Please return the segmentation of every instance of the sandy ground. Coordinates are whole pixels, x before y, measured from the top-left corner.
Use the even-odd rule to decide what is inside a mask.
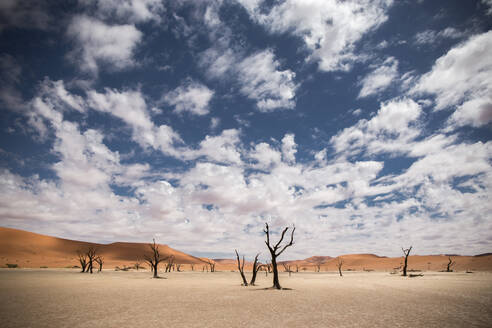
[[[492,273],[448,273],[426,272],[424,277],[406,278],[381,272],[350,272],[341,277],[334,273],[313,273],[281,274],[281,284],[293,290],[268,290],[262,289],[271,285],[271,276],[259,275],[257,287],[241,287],[239,274],[231,272],[217,272],[213,273],[191,272],[161,274],[168,279],[151,279],[149,272],[126,272],[104,271],[99,274],[82,274],[70,269],[0,269],[0,317],[2,327],[214,327],[489,327],[492,322]]]

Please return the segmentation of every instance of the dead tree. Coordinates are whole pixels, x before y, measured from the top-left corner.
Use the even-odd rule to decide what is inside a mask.
[[[175,259],[173,255],[172,255],[168,257],[168,261],[165,268],[165,272],[168,273],[166,272],[171,272],[172,269],[174,265],[174,261]]]
[[[104,258],[100,256],[98,256],[95,258],[95,262],[99,264],[98,272],[101,272],[103,267],[104,262]]]
[[[88,259],[88,268],[86,272],[89,272],[91,275],[93,272],[93,264],[95,261],[97,254],[97,252],[95,248],[94,247],[90,247],[87,252],[86,254]]]
[[[451,272],[454,271],[450,268],[453,266],[454,266],[455,262],[453,261],[452,260],[450,256],[449,257],[449,261],[447,265],[447,269],[446,272]]]
[[[242,264],[239,257],[239,255],[236,249],[235,250],[237,261],[238,269],[240,273],[241,277],[243,281],[243,286],[248,286],[248,283],[245,277],[244,272],[244,266],[245,262],[244,255],[243,256]]]
[[[176,264],[176,270],[177,272],[181,272],[181,268],[180,270],[181,267],[181,264]]]
[[[191,264],[191,270],[194,271],[194,264]]]
[[[296,264],[296,273],[300,272],[299,271],[299,265]]]
[[[140,259],[137,258],[137,259],[134,265],[134,268],[138,271],[141,266],[141,262]]]
[[[259,264],[258,259],[258,258],[260,254],[259,252],[255,257],[252,270],[252,277],[250,281],[250,285],[252,286],[256,285],[255,284],[257,273],[261,268],[262,266]]]
[[[88,262],[87,264],[87,256],[86,254],[79,251],[77,251],[78,258],[81,266],[81,273],[85,273]]]
[[[277,257],[281,255],[287,248],[293,245],[293,238],[295,230],[294,226],[291,235],[290,241],[282,247],[280,246],[284,238],[286,232],[288,231],[289,227],[287,227],[283,230],[279,241],[273,246],[270,243],[270,233],[268,223],[265,223],[265,227],[264,232],[266,235],[266,239],[265,243],[267,246],[271,255],[271,263],[273,271],[273,284],[272,288],[278,289],[282,289],[282,288],[279,282],[277,263]]]
[[[339,274],[342,278],[343,274],[342,276],[342,271],[343,259],[340,257],[338,257],[337,260],[337,265],[339,273]]]
[[[403,276],[407,276],[407,271],[408,257],[412,248],[412,246],[409,247],[411,248],[405,249],[402,248],[402,250],[405,256],[403,270]]]
[[[151,254],[145,254],[144,257],[146,262],[148,262],[153,272],[153,278],[158,278],[158,267],[159,263],[169,258],[167,257],[162,257],[159,251],[159,246],[160,245],[156,244],[155,239],[153,239],[153,243],[148,245],[149,246],[151,250]]]
[[[207,259],[205,261],[208,265],[210,268],[210,272],[215,272],[215,267],[216,263],[213,260]],[[208,271],[208,266],[207,268],[207,273]]]
[[[320,264],[316,264],[316,272],[320,272]]]

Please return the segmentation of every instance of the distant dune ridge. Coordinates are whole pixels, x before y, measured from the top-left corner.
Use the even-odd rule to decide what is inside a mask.
[[[117,266],[133,266],[137,260],[143,261],[143,255],[149,252],[148,243],[137,243],[117,242],[109,244],[99,244],[58,238],[20,230],[0,227],[0,267],[5,267],[7,263],[26,268],[37,268],[44,267],[61,268],[78,265],[77,250],[84,251],[91,247],[97,248],[99,254],[105,258],[104,268],[113,268]],[[279,270],[284,272],[283,263],[290,267],[291,271],[316,271],[318,267],[321,272],[337,270],[336,264],[339,257],[343,260],[342,270],[365,271],[391,271],[400,266],[402,262],[402,257],[389,258],[371,254],[349,254],[337,257],[323,256],[314,256],[301,260],[279,262]],[[456,271],[492,271],[492,252],[475,256],[451,256],[456,263],[452,268]],[[410,255],[409,260],[409,269],[438,271],[446,269],[448,255]],[[176,250],[166,245],[158,245],[163,256],[173,255],[177,264],[183,264],[182,270],[190,271],[192,264],[195,271],[201,271],[206,266],[209,259],[196,257]],[[215,259],[216,270],[237,270],[235,259]],[[252,262],[246,262],[245,269],[251,270]]]

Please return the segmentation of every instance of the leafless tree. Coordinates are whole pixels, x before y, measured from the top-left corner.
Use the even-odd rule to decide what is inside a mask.
[[[252,286],[256,285],[255,284],[257,273],[261,268],[261,266],[258,261],[258,258],[260,254],[259,252],[255,257],[252,270],[252,277],[250,281],[250,285]]]
[[[455,261],[452,261],[451,256],[449,256],[449,261],[447,265],[447,269],[446,272],[451,272],[454,271],[450,268],[455,265]]]
[[[102,256],[98,256],[94,259],[95,261],[99,265],[98,272],[101,272],[103,267],[104,262],[104,258]]]
[[[82,269],[81,273],[84,273],[86,269],[88,263],[87,262],[87,254],[80,252],[82,251],[77,251],[78,258]]]
[[[337,260],[337,265],[340,277],[341,276],[344,276],[342,275],[342,271],[343,259],[340,257],[338,257]]]
[[[244,255],[243,256],[242,264],[239,255],[236,249],[235,250],[237,261],[238,270],[239,270],[243,283],[242,285],[244,286],[248,286],[248,283],[244,274],[244,266],[245,262]]]
[[[176,270],[177,272],[181,272],[180,267],[181,269],[181,264],[176,264]]]
[[[294,226],[292,231],[290,241],[281,248],[281,244],[287,231],[288,231],[289,227],[286,227],[282,232],[280,239],[273,247],[270,243],[270,233],[268,223],[265,223],[265,227],[264,232],[266,235],[266,239],[265,243],[270,251],[271,257],[271,261],[273,272],[274,277],[273,278],[273,288],[278,289],[282,289],[282,288],[279,282],[277,263],[277,257],[281,255],[287,248],[293,245],[293,241],[295,229]]]
[[[134,267],[137,271],[141,268],[142,264],[141,266],[141,261],[138,257],[134,265]]]
[[[207,259],[205,261],[208,265],[210,268],[210,272],[215,272],[215,267],[216,263],[213,260]],[[207,268],[207,273],[208,271],[208,266]]]
[[[151,254],[145,254],[144,257],[146,262],[148,262],[153,272],[153,278],[158,278],[158,267],[159,263],[169,258],[167,257],[162,257],[159,251],[159,246],[160,245],[156,244],[155,239],[153,239],[153,243],[149,245],[151,252]]]
[[[299,266],[300,265],[296,264],[296,273],[300,272],[299,271]]]
[[[320,264],[316,264],[316,272],[320,272]]]
[[[403,251],[405,257],[404,260],[403,272],[403,276],[407,276],[407,269],[408,261],[408,257],[412,248],[412,246],[409,247],[411,248],[405,249],[402,248],[402,252]]]
[[[191,270],[194,271],[194,264],[191,264]]]
[[[86,254],[88,259],[88,267],[87,272],[93,273],[93,264],[95,260],[97,255],[97,251],[96,248],[90,246]]]
[[[175,259],[173,255],[172,255],[168,257],[167,262],[165,269],[166,274],[167,272],[171,272],[172,269],[174,265],[174,261]]]

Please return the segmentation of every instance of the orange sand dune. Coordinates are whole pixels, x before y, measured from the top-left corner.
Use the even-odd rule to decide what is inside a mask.
[[[90,247],[95,247],[97,251],[104,259],[104,268],[112,268],[116,266],[133,266],[137,260],[143,261],[144,255],[149,253],[150,249],[147,243],[130,243],[120,242],[108,244],[101,244],[70,240],[47,236],[20,230],[0,227],[0,267],[8,263],[16,264],[21,267],[38,268],[43,266],[52,267],[65,267],[78,265],[77,254],[78,251],[85,251]],[[164,256],[174,255],[175,263],[192,265],[195,264],[199,265],[204,264],[203,260],[173,249],[166,245],[159,245],[160,253]]]
[[[99,254],[105,258],[104,268],[112,268],[119,266],[133,266],[137,260],[143,261],[143,255],[149,252],[149,246],[145,243],[131,243],[119,242],[108,244],[99,244],[58,238],[15,229],[0,227],[0,267],[4,267],[8,263],[16,264],[20,267],[32,268],[47,267],[70,267],[79,264],[77,258],[77,251],[84,251],[91,247],[97,248]],[[308,271],[316,271],[318,264],[321,271],[336,271],[339,257],[343,260],[342,270],[365,271],[391,271],[401,266],[404,258],[400,257],[393,258],[383,257],[372,254],[348,254],[335,258],[328,256],[315,256],[300,260],[279,262],[279,270],[283,271],[283,263],[291,266],[291,270]],[[492,271],[492,253],[479,256],[452,256],[452,260],[457,263],[452,267],[456,271],[472,270],[477,271]],[[448,256],[442,255],[428,255],[424,256],[414,255],[409,257],[409,269],[438,271],[446,269],[448,261]],[[193,263],[195,271],[205,269],[208,259],[195,257],[171,248],[166,245],[160,245],[159,248],[163,256],[173,255],[177,264],[183,264],[181,269],[190,270]],[[235,259],[214,259],[217,271],[228,271],[237,270],[237,263]],[[252,262],[246,262],[245,271],[252,271]]]

